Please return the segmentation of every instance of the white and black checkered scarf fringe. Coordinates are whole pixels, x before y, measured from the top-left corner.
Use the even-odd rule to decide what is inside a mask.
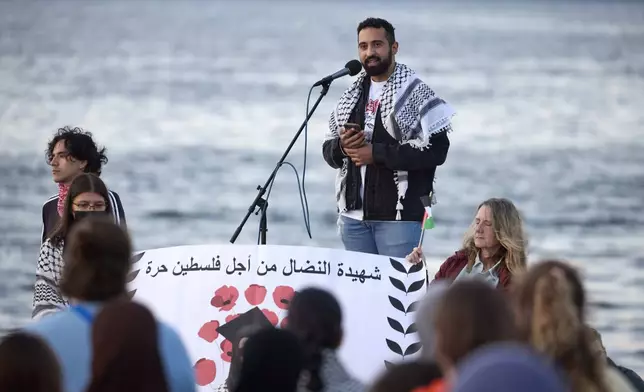
[[[421,150],[431,148],[430,138],[436,134],[451,131],[451,118],[455,113],[452,107],[446,102],[435,94],[433,90],[416,76],[415,72],[404,64],[396,63],[395,70],[385,84],[380,100],[380,111],[384,126],[388,133],[402,144],[406,144]],[[341,127],[348,121],[351,114],[362,93],[363,81],[367,74],[363,71],[356,80],[342,95],[330,117],[329,124],[329,130],[325,136],[325,140],[330,140],[338,137]],[[336,196],[339,212],[346,212],[345,192],[349,158],[345,158],[343,165],[336,177]],[[396,219],[400,221],[403,208],[402,201],[406,195],[408,175],[407,171],[397,170],[394,174],[394,180],[396,184],[398,193],[397,212]],[[395,132],[396,126],[399,132]]]
[[[63,259],[64,240],[55,246],[48,238],[41,246],[36,274],[36,281],[34,287],[32,319],[39,319],[49,314],[66,308],[69,304],[67,300],[61,293],[59,287],[62,277],[64,264]]]

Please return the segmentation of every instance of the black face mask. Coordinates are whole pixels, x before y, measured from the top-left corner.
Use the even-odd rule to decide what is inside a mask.
[[[88,211],[74,211],[73,213],[74,217],[74,221],[79,221],[85,218],[90,217],[97,217],[104,216],[108,213],[106,211],[86,210]]]

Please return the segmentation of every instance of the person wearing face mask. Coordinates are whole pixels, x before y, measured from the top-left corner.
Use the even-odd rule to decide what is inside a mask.
[[[105,154],[105,148],[99,148],[93,139],[92,134],[77,127],[61,127],[47,145],[46,159],[51,168],[52,178],[58,186],[58,193],[53,195],[43,204],[42,213],[42,225],[41,244],[45,241],[49,235],[56,227],[64,213],[64,204],[66,196],[69,191],[71,183],[76,176],[83,173],[91,173],[100,177],[103,166],[108,160]],[[122,226],[125,226],[125,215],[122,203],[118,193],[108,189],[107,199],[114,222]]]
[[[63,213],[57,225],[52,232],[41,245],[36,275],[36,282],[34,288],[32,318],[38,319],[51,313],[63,309],[69,305],[68,300],[62,296],[59,287],[64,264],[63,256],[66,236],[73,225],[77,222],[89,216],[112,214],[108,191],[105,185],[98,176],[86,172],[75,177],[70,186],[65,199]]]
[[[521,215],[515,206],[510,200],[502,198],[492,198],[481,203],[477,209],[476,215],[469,229],[465,235],[462,248],[444,262],[435,276],[434,281],[445,280],[450,281],[473,278],[482,279],[496,288],[508,289],[514,275],[526,270],[526,251],[527,245]],[[421,248],[414,248],[413,252],[407,256],[408,260],[414,264],[422,261],[424,256]]]
[[[450,144],[447,133],[451,131],[451,119],[455,112],[451,105],[437,95],[412,69],[396,60],[399,45],[395,38],[394,28],[388,21],[377,18],[368,18],[359,24],[357,31],[358,51],[364,70],[342,95],[330,117],[329,126],[322,149],[324,159],[336,172],[335,191],[339,216],[338,222],[341,239],[346,250],[404,258],[419,242],[425,210],[420,198],[435,193],[433,189],[435,172],[446,160]]]
[[[163,383],[169,392],[195,392],[197,388],[193,364],[179,335],[175,329],[156,318],[155,327],[151,327],[149,315],[141,319],[139,310],[133,311],[128,293],[128,275],[131,269],[132,245],[130,237],[124,227],[113,222],[112,217],[108,216],[85,218],[74,222],[65,236],[65,252],[63,273],[56,291],[61,294],[71,305],[44,317],[25,324],[23,330],[44,339],[54,352],[61,365],[64,392],[86,392],[95,390],[144,392],[144,389],[131,385],[133,377],[140,377],[144,382],[146,377],[159,375],[160,369],[165,382],[153,380],[146,384],[157,392]],[[82,187],[89,193],[103,193],[93,181],[94,187]],[[147,333],[148,337],[131,344],[131,339],[137,340],[141,333]],[[75,191],[76,186],[72,185],[70,192]]]

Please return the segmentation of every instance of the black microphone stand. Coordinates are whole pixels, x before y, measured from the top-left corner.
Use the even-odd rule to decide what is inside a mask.
[[[260,222],[260,244],[265,245],[266,243],[267,221],[266,217],[268,205],[267,200],[263,197],[269,187],[274,180],[279,169],[284,162],[286,158],[320,103],[329,90],[332,80],[322,82],[322,89],[318,98],[313,106],[310,110],[302,124],[288,146],[264,185],[264,186],[257,186],[258,194],[250,206],[244,218],[231,237],[230,242],[234,244],[241,231],[252,213],[256,214],[261,213]],[[260,210],[255,212],[256,207]]]

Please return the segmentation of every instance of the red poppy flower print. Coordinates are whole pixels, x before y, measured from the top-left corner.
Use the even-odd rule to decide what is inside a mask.
[[[255,306],[261,304],[265,298],[267,293],[267,289],[263,286],[255,284],[251,284],[246,290],[244,294],[246,299],[250,305]]]
[[[273,312],[267,309],[262,309],[262,311],[267,319],[270,321],[273,326],[277,326],[279,319],[277,315]]]
[[[229,340],[224,340],[220,345],[220,347],[222,351],[221,356],[222,360],[223,360],[230,363],[231,361],[233,345],[232,344]]]
[[[288,286],[277,286],[273,293],[273,299],[277,307],[284,310],[288,309],[291,300],[294,294],[294,289]]]
[[[235,287],[231,286],[226,286],[224,285],[215,291],[214,297],[211,300],[211,305],[219,309],[219,311],[230,311],[236,304],[236,302],[239,297],[239,292]]]
[[[280,328],[284,329],[287,328],[288,324],[288,317],[285,317],[280,323]]]
[[[220,325],[218,320],[212,320],[205,323],[198,332],[198,336],[203,339],[210,343],[216,340],[219,335],[217,329]]]
[[[205,386],[211,383],[215,380],[216,376],[216,365],[214,361],[205,358],[201,358],[195,363],[194,368],[195,373],[196,383],[201,386]]]
[[[225,323],[227,323],[233,320],[238,317],[239,317],[239,314],[230,314],[232,315],[228,315],[225,319]]]

